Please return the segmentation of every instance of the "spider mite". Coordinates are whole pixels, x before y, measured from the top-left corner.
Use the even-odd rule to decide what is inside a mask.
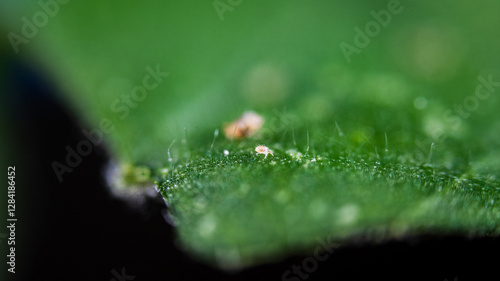
[[[273,151],[267,147],[262,145],[260,145],[256,147],[255,150],[257,152],[256,155],[261,154],[265,154],[265,158],[267,158],[268,154],[271,154],[273,157]]]
[[[225,125],[224,129],[224,133],[227,139],[241,139],[246,138],[252,136],[255,132],[261,128],[264,121],[263,117],[252,111],[247,111],[237,120],[229,124]]]

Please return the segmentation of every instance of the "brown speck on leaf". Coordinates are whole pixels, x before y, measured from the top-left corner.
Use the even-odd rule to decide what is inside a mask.
[[[243,113],[243,115],[237,120],[225,125],[224,129],[224,133],[227,139],[231,139],[235,138],[236,139],[240,139],[252,136],[255,132],[261,128],[264,122],[263,117],[252,111],[248,111]]]

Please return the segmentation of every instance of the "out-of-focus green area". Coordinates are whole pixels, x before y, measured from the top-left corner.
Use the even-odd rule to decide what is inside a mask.
[[[118,155],[133,162],[142,162],[159,166],[164,160],[166,143],[183,136],[185,127],[192,133],[205,129],[211,130],[249,108],[269,112],[275,107],[314,101],[314,97],[327,97],[334,100],[329,106],[341,106],[347,100],[363,100],[375,106],[381,103],[396,106],[411,105],[416,97],[423,96],[430,106],[415,114],[440,117],[443,112],[473,93],[478,82],[476,76],[496,70],[498,63],[498,19],[494,16],[499,4],[489,1],[460,4],[453,2],[401,1],[402,11],[391,19],[359,54],[353,53],[348,64],[339,45],[343,42],[354,45],[355,27],[363,29],[373,18],[369,11],[387,10],[387,1],[367,1],[352,3],[333,1],[319,1],[313,4],[299,1],[273,2],[246,1],[224,13],[222,22],[212,2],[184,3],[179,1],[123,2],[70,2],[59,5],[59,11],[46,22],[26,44],[20,44],[18,56],[32,55],[48,69],[67,94],[66,98],[88,122],[88,129],[97,128],[101,118],[110,118],[117,129],[108,137]],[[171,74],[142,101],[122,120],[122,111],[113,110],[113,104],[122,94],[129,95],[148,73],[145,68],[157,66]],[[42,9],[38,2],[3,3],[2,16],[7,30],[22,36],[23,16],[33,23],[33,16]],[[465,123],[461,130],[471,129],[470,121],[493,114],[495,96],[491,96]],[[266,93],[266,86],[276,87],[275,93]],[[482,131],[487,131],[486,122],[478,122]],[[261,79],[267,79],[281,85],[273,85]]]
[[[458,3],[454,1],[218,1],[152,1],[145,3],[134,1],[73,1],[44,9],[37,1],[1,3],[1,23],[6,30],[26,38],[28,43],[13,44],[17,56],[26,57],[43,66],[65,93],[64,99],[85,121],[87,131],[102,135],[117,159],[126,164],[146,166],[152,170],[178,224],[182,244],[210,260],[219,259],[225,264],[235,260],[248,263],[313,243],[316,236],[331,233],[342,239],[374,229],[394,235],[415,231],[457,231],[476,234],[498,234],[498,172],[500,135],[499,94],[500,3],[488,1]],[[223,140],[222,126],[250,108],[265,116],[264,133],[251,140]],[[256,144],[265,144],[275,151],[275,157],[260,161],[253,151]],[[23,17],[36,26],[31,39],[22,32],[30,32]],[[207,198],[204,191],[215,186],[219,196]],[[35,25],[42,10],[48,15],[45,24]],[[222,130],[213,144],[215,129]],[[231,159],[223,157],[223,150],[228,150]],[[290,219],[283,223],[274,223],[280,219]]]

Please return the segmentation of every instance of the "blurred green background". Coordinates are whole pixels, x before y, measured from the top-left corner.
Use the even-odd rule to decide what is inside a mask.
[[[119,157],[132,162],[160,166],[165,159],[165,144],[184,135],[184,126],[191,132],[212,131],[225,121],[229,121],[246,109],[268,112],[273,108],[300,107],[307,113],[333,115],[336,109],[351,101],[378,106],[400,107],[401,111],[413,111],[416,116],[436,117],[430,123],[450,127],[442,119],[443,112],[473,93],[478,82],[476,76],[496,73],[498,62],[497,2],[491,1],[467,3],[420,1],[401,1],[399,14],[392,14],[389,24],[381,29],[359,53],[352,54],[348,64],[340,47],[342,41],[354,46],[355,26],[363,29],[373,18],[371,11],[387,10],[388,1],[359,1],[352,3],[333,1],[318,1],[313,4],[298,1],[274,2],[243,1],[234,7],[227,3],[232,10],[217,10],[212,2],[184,3],[179,1],[121,2],[73,2],[58,5],[58,11],[44,21],[33,16],[44,9],[35,1],[10,2],[2,3],[3,28],[22,37],[23,17],[32,23],[43,23],[26,44],[20,43],[18,56],[25,56],[41,64],[63,90],[65,100],[82,115],[88,130],[98,128],[101,118],[110,118],[117,128],[107,139],[112,143],[111,147]],[[129,94],[134,86],[141,85],[147,66],[158,66],[171,74],[122,120],[119,113],[112,109],[113,102],[123,94]],[[469,126],[473,120],[493,119],[497,94],[486,102],[481,102],[479,109],[455,131],[448,133],[461,136],[498,129],[498,122],[476,122],[482,126]],[[428,106],[419,111],[412,105],[416,97],[424,97]],[[315,103],[321,103],[322,109],[315,109]]]

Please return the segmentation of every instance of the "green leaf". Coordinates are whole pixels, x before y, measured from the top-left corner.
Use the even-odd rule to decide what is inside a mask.
[[[499,187],[500,138],[498,49],[499,3],[488,1],[461,4],[453,1],[400,1],[399,11],[370,31],[370,25],[377,24],[388,9],[388,1],[349,3],[338,1],[319,1],[313,5],[302,1],[242,1],[222,14],[211,2],[151,1],[146,4],[131,0],[98,2],[70,1],[59,6],[44,24],[36,24],[36,14],[46,12],[38,3],[2,3],[0,11],[3,29],[27,38],[29,42],[18,45],[18,56],[42,63],[64,93],[63,99],[84,119],[85,134],[93,141],[102,139],[121,167],[121,177],[113,181],[129,188],[143,187],[154,181],[167,203],[182,246],[207,262],[230,268],[254,264],[313,247],[319,238],[329,235],[339,242],[360,238],[371,241],[424,233],[479,235],[498,235],[500,230]],[[225,138],[222,133],[214,137],[215,130],[222,132],[225,123],[237,119],[245,110],[253,110],[265,117],[264,127],[253,137],[241,140]],[[275,155],[255,155],[256,145],[267,145]],[[24,17],[37,27],[34,35],[26,36]],[[345,43],[356,49],[352,54],[345,54]],[[2,44],[2,50],[15,49],[12,42]]]

